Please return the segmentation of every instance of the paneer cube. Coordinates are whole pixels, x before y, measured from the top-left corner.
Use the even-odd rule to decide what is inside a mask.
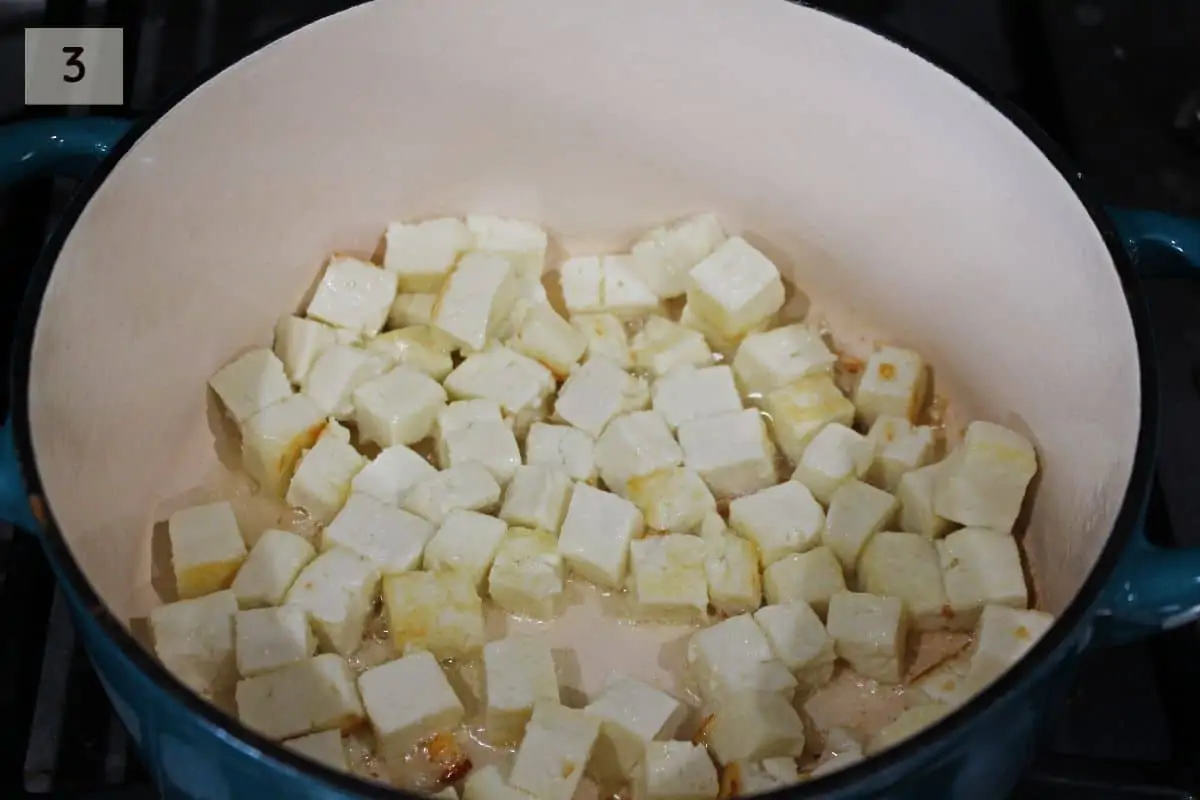
[[[364,715],[363,707],[354,684],[354,678],[345,660],[336,654],[327,653],[294,663],[275,671],[240,681],[236,688],[236,701],[239,720],[245,725],[272,739],[280,740],[316,731],[340,729],[347,730],[360,722]]]
[[[328,263],[320,283],[306,310],[306,316],[334,326],[369,336],[377,334],[382,329],[398,289],[397,276],[370,263],[346,256],[334,255]]]
[[[938,516],[972,527],[987,527],[1004,532],[1011,531],[1019,515],[1027,487],[1037,471],[1037,458],[1032,444],[1020,434],[993,423],[975,421],[968,426],[962,446],[947,461],[943,470],[938,473],[935,488],[935,509]]]
[[[437,441],[436,452],[438,463],[443,467],[449,466],[448,439],[451,434],[464,429],[475,423],[495,422],[500,424],[504,419],[499,404],[491,399],[467,399],[452,402],[438,412],[434,427],[434,435]]]
[[[557,534],[561,528],[573,487],[570,476],[559,468],[542,465],[517,466],[512,482],[508,486],[504,502],[499,513],[500,518],[514,526],[537,528]]]
[[[562,557],[558,552],[558,543],[552,534],[540,530],[514,527],[510,529],[502,541],[489,573],[488,586],[489,595],[496,605],[512,614],[539,619],[548,619],[554,617],[560,605],[564,586]]]
[[[680,467],[669,467],[629,479],[627,486],[630,500],[641,510],[648,527],[653,530],[688,533],[697,531],[707,515],[716,511],[715,499],[705,483],[694,471]]]
[[[874,445],[875,459],[868,473],[868,481],[890,492],[895,492],[903,475],[930,463],[934,455],[935,439],[933,428],[926,426],[915,426],[904,418],[883,415],[877,418],[868,435]]]
[[[944,579],[947,602],[953,615],[950,621],[950,628],[962,630],[973,630],[983,607],[989,605],[999,605],[1022,609],[1028,606],[1028,593],[1017,544],[1012,535],[984,528],[964,528],[953,532],[935,543]]]
[[[295,606],[282,606],[239,611],[235,618],[236,644],[236,655],[238,670],[242,677],[251,677],[269,672],[311,657],[316,653],[317,643],[304,610]]]
[[[678,466],[683,462],[684,455],[661,415],[653,411],[639,411],[620,416],[611,421],[597,440],[594,452],[598,470],[603,481],[609,489],[625,497],[630,495],[629,481],[634,478],[647,475],[657,470]]]
[[[292,384],[300,385],[320,353],[337,342],[335,329],[315,320],[289,315],[280,318],[275,326],[273,348],[275,354],[282,363],[286,374]]]
[[[473,249],[503,255],[513,262],[520,277],[526,280],[538,280],[542,274],[548,242],[548,237],[545,231],[530,222],[486,215],[469,215],[466,219],[466,224],[473,237]]]
[[[776,693],[761,691],[747,691],[726,696],[716,713],[708,730],[708,748],[721,765],[739,761],[755,761],[779,757],[798,757],[803,754],[805,735],[803,722],[787,698]]]
[[[306,612],[322,649],[349,656],[359,648],[379,585],[380,575],[377,567],[351,550],[339,547],[322,553],[302,570],[285,596],[285,604],[298,606]]]
[[[515,350],[539,362],[559,377],[565,377],[584,355],[588,346],[588,341],[580,331],[565,320],[549,305],[539,304],[531,308],[526,315],[510,345]]]
[[[370,562],[384,575],[412,570],[419,567],[425,545],[434,535],[436,528],[434,524],[414,514],[394,507],[368,495],[351,495],[345,505],[329,525],[324,528],[321,537],[321,550],[326,551],[339,547],[349,549]]]
[[[555,402],[555,413],[558,418],[583,431],[593,438],[600,436],[610,421],[621,414],[645,409],[650,403],[649,389],[644,380],[628,374],[605,359],[593,359],[584,363],[567,378]]]
[[[303,451],[312,447],[327,422],[325,416],[307,396],[297,393],[265,409],[246,422],[242,431],[242,466],[266,493],[281,497],[285,494],[295,466]]]
[[[514,266],[506,257],[489,253],[473,252],[462,257],[455,268],[445,279],[433,309],[431,324],[434,328],[446,334],[464,349],[474,352],[482,351],[486,343],[504,324],[518,294],[519,286]]]
[[[719,794],[719,782],[716,770],[704,746],[682,741],[647,742],[645,758],[638,766],[634,781],[633,796],[639,800],[714,800]]]
[[[466,510],[488,513],[496,509],[500,499],[501,489],[492,474],[480,464],[468,463],[441,471],[415,484],[404,497],[401,507],[438,525],[442,524],[448,515],[454,510]]]
[[[619,316],[637,316],[654,313],[660,310],[659,297],[642,281],[632,257],[623,255],[569,257],[560,267],[559,278],[565,304],[569,314],[607,313]]]
[[[165,604],[152,610],[149,618],[155,655],[172,674],[188,687],[205,698],[212,699],[235,683],[237,676],[234,618],[238,610],[236,599],[231,591],[221,591],[202,597]]]
[[[532,796],[524,791],[514,788],[507,783],[498,768],[493,764],[488,764],[472,770],[467,776],[463,789],[462,800],[531,800]]]
[[[683,449],[685,465],[699,473],[719,500],[753,493],[776,483],[775,449],[768,435],[765,423],[756,409],[739,411],[688,421],[678,428],[679,441]]]
[[[943,718],[953,708],[937,703],[908,708],[894,720],[876,731],[867,744],[866,753],[872,755],[889,748],[931,726]]]
[[[785,292],[778,269],[768,258],[739,236],[728,239],[689,272],[687,279],[687,299],[695,313],[727,337],[735,337],[750,331],[777,312],[785,301]]]
[[[170,544],[172,565],[179,599],[190,599],[228,588],[247,556],[247,548],[242,536],[231,504],[225,501],[190,507],[176,512],[168,518],[168,536]]]
[[[817,500],[827,506],[835,490],[845,482],[864,478],[874,459],[874,443],[850,428],[835,422],[824,426],[807,445],[791,479],[802,483],[810,489]]]
[[[363,384],[353,391],[353,403],[360,436],[363,441],[376,443],[381,447],[414,444],[430,435],[438,412],[446,406],[447,395],[442,386],[428,376],[408,367],[398,366],[379,377]]]
[[[999,605],[988,605],[982,610],[976,630],[975,646],[971,656],[968,678],[978,687],[995,679],[1019,660],[1046,632],[1054,622],[1053,617],[1045,612],[1034,610],[1021,610]]]
[[[660,298],[667,299],[683,295],[687,290],[686,275],[727,238],[715,214],[707,213],[693,216],[649,230],[634,243],[631,254],[643,280]]]
[[[921,630],[932,630],[947,627],[950,617],[938,554],[933,541],[919,534],[884,531],[877,534],[864,546],[857,565],[858,586],[866,593],[896,597],[902,600],[915,627]]]
[[[811,777],[815,778],[844,769],[865,758],[863,745],[856,734],[845,728],[833,727],[825,735],[827,755],[811,772]]]
[[[525,423],[516,425],[518,436],[543,413],[548,399],[556,387],[552,373],[538,362],[504,347],[496,347],[467,357],[445,380],[445,388],[454,399],[480,398],[495,400],[504,412]]]
[[[757,762],[739,761],[726,765],[721,774],[722,797],[742,797],[766,793],[787,788],[799,783],[801,779],[795,758],[790,757],[776,757]]]
[[[698,368],[713,365],[713,354],[701,333],[662,317],[650,317],[633,339],[631,349],[635,366],[660,378],[677,369],[687,367]]]
[[[870,356],[863,370],[854,395],[858,419],[866,426],[871,426],[879,416],[884,415],[903,418],[911,422],[915,421],[924,404],[928,385],[927,369],[920,355],[914,351],[893,347],[885,347]]]
[[[360,386],[383,375],[390,368],[390,360],[377,353],[370,353],[360,348],[342,344],[335,344],[320,353],[302,382],[302,391],[321,411],[323,415],[336,417],[340,419],[350,419],[354,414],[353,394]]]
[[[589,483],[594,482],[597,476],[594,454],[594,439],[574,426],[535,423],[530,427],[525,444],[526,463],[531,466],[542,466],[556,468],[568,475],[572,480]]]
[[[729,361],[734,357],[741,342],[748,334],[764,332],[768,327],[775,317],[768,317],[752,327],[749,331],[733,336],[727,336],[723,334],[711,323],[698,315],[690,304],[686,304],[680,313],[679,324],[701,333],[710,347],[722,355],[725,360]]]
[[[465,710],[434,656],[427,652],[416,652],[362,672],[357,681],[363,704],[375,735],[379,752],[391,771],[396,772],[405,759],[422,740],[457,726],[465,717]]]
[[[370,340],[366,346],[368,352],[384,357],[393,365],[406,367],[426,375],[436,381],[444,380],[454,367],[450,353],[438,348],[431,343],[435,336],[440,339],[443,335],[429,327],[419,325],[385,332]]]
[[[612,783],[625,781],[635,776],[637,767],[648,755],[648,746],[652,741],[671,739],[687,716],[688,706],[671,696],[633,677],[621,676],[608,682],[597,698],[584,708],[585,712],[602,720],[601,732],[589,769],[600,781]]]
[[[432,325],[433,312],[439,294],[433,293],[401,293],[397,295],[389,311],[388,325],[393,328],[401,328],[414,325]]]
[[[764,591],[768,602],[773,604],[802,602],[808,604],[823,618],[826,614],[831,597],[847,589],[840,563],[830,547],[820,546],[805,552],[790,554],[774,562],[764,570],[763,579]]]
[[[754,613],[754,618],[770,643],[773,652],[792,672],[806,691],[812,691],[826,685],[832,677],[836,660],[835,645],[816,612],[805,601],[765,606]]]
[[[571,323],[585,338],[587,344],[586,359],[603,358],[622,368],[632,367],[632,356],[629,349],[628,336],[622,321],[612,314],[582,314],[571,317]]]
[[[707,578],[705,567],[706,548],[703,540],[699,536],[672,533],[635,540],[630,544],[631,580],[636,615],[639,619],[672,623],[689,623],[706,620],[708,607]]]
[[[458,510],[450,513],[425,548],[423,560],[424,569],[432,571],[456,571],[469,579],[478,590],[483,589],[495,555],[507,530],[505,523],[493,517],[470,511]]]
[[[209,385],[219,397],[228,415],[241,425],[264,409],[291,396],[293,391],[282,361],[270,349],[260,348],[249,352],[218,370],[209,380]]]
[[[472,463],[484,466],[502,488],[507,485],[521,463],[521,454],[511,427],[501,421],[475,422],[449,433],[444,440],[446,460],[443,465],[449,468]]]
[[[891,524],[895,517],[897,506],[896,500],[887,492],[857,480],[850,480],[838,487],[831,496],[822,540],[833,552],[840,562],[844,572],[853,574],[863,548],[872,536]]]
[[[246,609],[279,605],[300,572],[316,555],[314,546],[297,534],[277,529],[268,529],[261,534],[236,576],[231,587],[240,608]]]
[[[485,643],[482,601],[469,577],[453,571],[409,572],[385,577],[383,581],[383,599],[387,615],[389,632],[397,652],[406,653],[412,650],[427,650],[439,659],[462,658],[478,655]]]
[[[766,567],[789,554],[803,552],[817,545],[826,522],[824,512],[805,486],[795,481],[787,481],[747,496],[735,499],[729,506],[729,525],[742,536],[753,542],[758,549],[762,565]]]
[[[895,684],[903,680],[908,620],[903,601],[897,597],[883,597],[865,593],[843,592],[830,599],[826,628],[829,634],[834,639],[836,654],[863,676],[885,683]]]
[[[829,375],[817,374],[795,380],[766,394],[762,404],[770,419],[775,440],[788,459],[794,464],[799,462],[806,447],[822,428],[831,423],[839,423],[847,427],[853,423],[855,410],[850,400],[843,395]]]
[[[987,684],[986,680],[977,681],[968,677],[969,659],[955,658],[936,667],[912,682],[912,686],[933,702],[955,707],[966,702]]]
[[[651,395],[653,408],[663,416],[672,430],[689,421],[741,410],[742,404],[736,388],[730,368],[726,366],[713,366],[700,369],[678,369],[656,381],[653,386]]]
[[[751,612],[762,604],[762,592],[758,553],[754,544],[750,541],[725,530],[723,525],[720,531],[701,531],[706,550],[705,565],[710,603],[719,613],[729,616]]]
[[[490,744],[503,746],[519,743],[524,735],[535,705],[544,701],[557,704],[560,700],[559,689],[554,659],[548,645],[529,638],[511,637],[488,643],[483,650],[483,661],[486,685],[485,733]]]
[[[628,568],[630,543],[644,532],[644,520],[642,514],[634,504],[620,497],[584,484],[577,484],[573,489],[557,545],[558,552],[573,571],[597,585],[609,588],[620,588]]]
[[[450,273],[459,257],[473,245],[473,238],[465,223],[456,218],[443,218],[414,223],[390,223],[385,231],[385,251],[382,268],[397,274],[399,290],[403,292],[436,292]]]
[[[797,681],[785,665],[775,655],[763,631],[748,613],[728,619],[696,632],[690,639],[687,651],[687,663],[694,686],[705,701],[712,705],[721,705],[725,697],[734,694],[757,691],[777,693],[790,698],[797,685]]]
[[[371,496],[390,505],[399,506],[410,489],[420,482],[437,474],[437,469],[417,453],[403,445],[396,445],[384,449],[351,480],[351,493]]]
[[[740,343],[733,361],[733,369],[742,390],[748,397],[761,397],[800,378],[830,374],[836,358],[819,335],[799,323],[760,333],[751,333]]]
[[[920,533],[930,538],[940,538],[956,526],[952,522],[938,515],[935,509],[935,491],[939,476],[945,469],[948,462],[944,461],[920,468],[904,474],[898,483],[896,497],[900,505],[899,520],[900,529],[907,532]]]
[[[349,772],[349,767],[341,732],[337,730],[329,730],[310,734],[287,740],[283,742],[286,747],[312,760],[334,769]]]
[[[512,786],[530,793],[541,800],[571,800],[579,784],[599,736],[601,721],[597,718],[580,711],[549,702],[539,702],[535,707],[524,738],[517,752],[509,781]]]
[[[349,431],[337,422],[330,420],[312,448],[300,458],[286,495],[288,505],[305,510],[312,519],[321,524],[327,524],[341,509],[350,493],[352,478],[367,464],[366,460],[350,443]]]

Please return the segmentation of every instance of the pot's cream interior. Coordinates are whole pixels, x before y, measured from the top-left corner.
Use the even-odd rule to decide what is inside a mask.
[[[37,460],[49,501],[77,559],[102,596],[121,618],[143,614],[155,595],[150,586],[152,528],[220,471],[206,407],[206,379],[247,345],[269,343],[274,319],[296,308],[332,249],[370,254],[387,220],[473,211],[540,220],[569,251],[623,246],[646,227],[690,212],[712,210],[764,248],[831,316],[837,331],[862,343],[880,337],[916,348],[935,366],[938,389],[975,415],[1027,432],[1039,447],[1043,469],[1025,545],[1042,608],[1058,613],[1081,584],[1103,546],[1127,485],[1139,421],[1137,353],[1125,301],[1102,240],[1065,181],[1017,129],[961,84],[901,48],[835,18],[778,0],[520,0],[493,4],[461,0],[388,0],[341,13],[279,41],[210,81],[161,119],[122,160],[89,205],[65,245],[48,289],[35,343],[30,403]]]

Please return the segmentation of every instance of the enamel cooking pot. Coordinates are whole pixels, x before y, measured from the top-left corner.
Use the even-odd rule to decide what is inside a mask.
[[[1154,214],[1105,212],[1064,157],[1025,117],[893,40],[825,13],[775,0],[509,0],[376,0],[299,29],[191,87],[129,130],[114,121],[60,120],[0,132],[0,175],[6,180],[95,167],[33,276],[15,344],[11,416],[2,445],[0,513],[40,536],[105,688],[165,795],[203,798],[382,796],[390,792],[309,762],[238,725],[186,691],[135,639],[128,624],[152,604],[150,531],[180,497],[219,467],[206,414],[206,379],[249,343],[268,343],[275,318],[295,309],[331,250],[371,251],[386,220],[473,211],[539,220],[561,240],[620,248],[649,224],[706,209],[757,238],[793,280],[817,300],[838,301],[847,318],[920,351],[970,412],[1031,435],[1043,464],[1023,544],[1040,606],[1059,620],[1018,666],[941,723],[875,758],[787,792],[795,798],[1000,798],[1012,789],[1083,648],[1191,621],[1200,609],[1200,552],[1161,552],[1147,544],[1140,526],[1154,460],[1157,385],[1138,271],[1185,271],[1200,261],[1200,227]]]

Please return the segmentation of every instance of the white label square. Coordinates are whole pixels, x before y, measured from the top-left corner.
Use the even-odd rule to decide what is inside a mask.
[[[122,105],[124,86],[123,31],[119,28],[87,27],[83,28],[26,28],[25,33],[25,104],[30,105]]]

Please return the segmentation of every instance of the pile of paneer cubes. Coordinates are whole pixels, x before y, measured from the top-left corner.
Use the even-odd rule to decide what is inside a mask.
[[[807,733],[794,704],[829,683],[837,663],[881,684],[905,682],[908,637],[942,629],[975,633],[969,656],[943,664],[916,683],[926,699],[880,731],[825,730],[826,758],[803,778],[842,767],[927,726],[1006,669],[1049,627],[1051,617],[1031,609],[1013,528],[1038,462],[1027,438],[993,423],[974,422],[948,457],[934,462],[945,443],[925,420],[929,370],[915,351],[885,346],[857,365],[849,397],[838,385],[846,370],[820,333],[801,323],[773,327],[786,293],[777,266],[742,238],[727,236],[714,215],[701,215],[651,230],[627,254],[570,257],[556,269],[562,304],[549,302],[545,286],[547,234],[532,224],[487,216],[389,225],[382,266],[348,256],[332,256],[305,314],[280,320],[272,349],[254,349],[218,370],[209,384],[240,431],[244,468],[261,487],[320,524],[315,542],[283,529],[262,531],[249,551],[230,502],[207,503],[170,516],[169,535],[179,599],[152,612],[156,654],[185,684],[211,699],[233,686],[241,722],[328,764],[347,769],[342,733],[369,722],[378,756],[395,774],[414,757],[447,758],[446,774],[425,790],[473,800],[571,800],[584,777],[630,787],[637,800],[678,800],[755,793],[796,782]],[[485,640],[485,604],[517,616],[548,619],[561,613],[567,576],[627,595],[636,621],[698,625],[687,651],[688,675],[701,709],[631,676],[617,675],[581,709],[563,705],[551,650],[535,637]],[[482,658],[485,679],[483,719],[471,721],[442,668],[448,661]],[[516,749],[507,761],[469,768],[446,741],[466,722],[481,725],[488,743]],[[348,660],[360,647],[381,597],[393,658],[355,674]],[[687,717],[705,720],[693,740],[676,740]]]

